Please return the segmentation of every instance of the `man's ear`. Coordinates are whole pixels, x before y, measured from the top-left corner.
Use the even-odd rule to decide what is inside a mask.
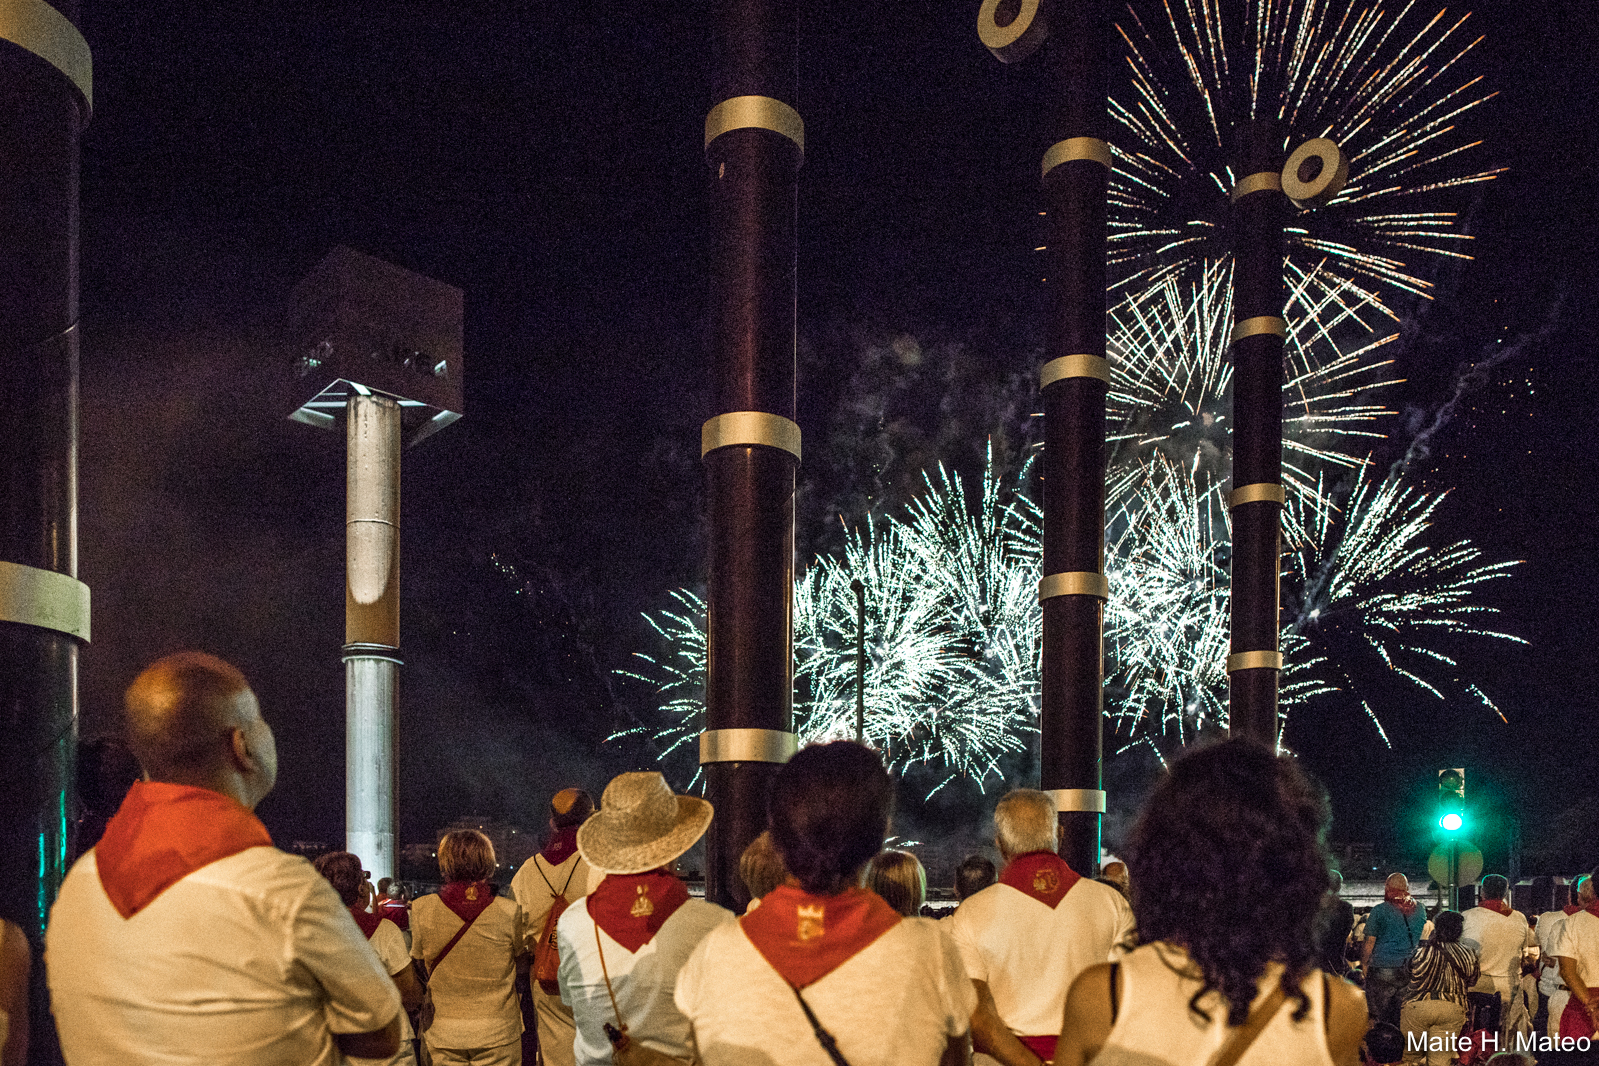
[[[254,769],[256,765],[255,755],[249,750],[248,741],[243,728],[234,726],[230,731],[230,757],[235,767],[242,772],[248,772]]]

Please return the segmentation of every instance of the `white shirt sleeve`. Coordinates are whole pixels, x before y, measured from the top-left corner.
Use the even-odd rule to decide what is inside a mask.
[[[968,901],[964,901],[947,921],[949,925],[948,936],[955,946],[969,981],[988,981],[988,971],[985,960],[976,940],[971,911],[968,906]]]
[[[329,998],[325,1008],[329,1029],[336,1034],[379,1031],[399,1015],[401,1007],[399,993],[381,961],[331,887],[320,879],[311,885],[292,916],[292,962],[303,966],[323,988]]]
[[[405,944],[403,935],[397,926],[390,920],[384,919],[379,924],[375,932],[368,942],[376,953],[388,973],[392,977],[411,965],[411,958]]]
[[[945,923],[937,921],[934,925],[940,956],[940,982],[943,987],[947,1017],[945,1033],[950,1037],[961,1037],[968,1031],[971,1017],[977,1005],[977,994],[973,987],[962,955],[950,933],[943,928]]]

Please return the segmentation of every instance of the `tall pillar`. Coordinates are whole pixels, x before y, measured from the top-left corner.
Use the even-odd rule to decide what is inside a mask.
[[[1110,375],[1105,355],[1106,299],[1106,194],[1111,157],[1108,143],[1106,23],[1101,0],[1049,4],[1036,0],[986,0],[979,11],[979,36],[999,60],[1013,63],[1042,47],[1047,70],[1046,125],[1051,140],[1040,165],[1047,215],[1047,280],[1051,297],[1045,361],[1040,378],[1045,419],[1043,573],[1038,592],[1043,611],[1041,689],[1041,787],[1056,796],[1063,833],[1061,856],[1084,875],[1097,872],[1105,798],[1102,786],[1103,610],[1109,587],[1104,575],[1105,401]]]
[[[76,738],[78,650],[89,638],[89,590],[77,578],[78,338],[78,159],[80,131],[88,118],[92,96],[90,51],[72,21],[78,14],[75,0],[15,0],[0,7],[0,86],[0,315],[0,738],[0,915],[22,927],[33,943],[35,961],[31,1016],[35,1063],[55,1055],[40,955],[44,922],[68,867]]]
[[[741,910],[749,899],[736,869],[743,848],[766,827],[766,794],[777,767],[792,754],[792,618],[795,480],[802,440],[795,418],[797,177],[804,153],[804,125],[794,106],[797,76],[797,8],[794,0],[718,0],[711,7],[717,95],[705,122],[704,149],[712,184],[713,247],[711,270],[712,417],[702,428],[702,455],[707,474],[710,531],[706,723],[700,750],[708,797],[717,810],[707,842],[707,899]]]
[[[1276,123],[1269,120],[1256,120],[1238,128],[1235,154],[1240,179],[1231,192],[1231,221],[1234,233],[1234,324],[1231,335],[1233,374],[1233,486],[1229,497],[1232,531],[1231,612],[1229,731],[1234,736],[1249,736],[1275,747],[1278,729],[1278,682],[1282,661],[1279,644],[1281,513],[1285,500],[1281,474],[1283,353],[1285,337],[1282,228],[1286,205],[1281,189],[1282,148]]]
[[[394,876],[395,842],[395,721],[398,697],[400,552],[399,547],[401,407],[393,398],[355,394],[347,399],[347,565],[345,665],[346,669],[346,849],[362,858],[374,880]]]

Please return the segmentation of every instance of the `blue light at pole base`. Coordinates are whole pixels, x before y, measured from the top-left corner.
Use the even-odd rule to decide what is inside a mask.
[[[1440,818],[1439,824],[1446,832],[1458,832],[1463,826],[1463,818],[1457,813],[1450,812]]]

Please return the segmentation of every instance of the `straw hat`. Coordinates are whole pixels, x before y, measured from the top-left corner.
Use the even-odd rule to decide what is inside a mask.
[[[713,816],[712,804],[696,797],[674,795],[659,771],[623,773],[612,780],[604,791],[600,810],[584,822],[577,832],[577,848],[590,867],[606,873],[633,874],[659,868],[687,851],[705,832]]]

